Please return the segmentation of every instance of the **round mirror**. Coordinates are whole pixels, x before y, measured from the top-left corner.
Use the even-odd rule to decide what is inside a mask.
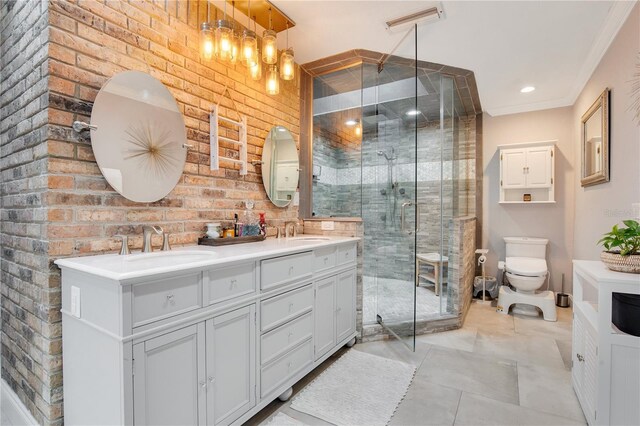
[[[173,96],[160,81],[145,73],[136,71],[126,71],[115,76],[108,80],[98,93],[93,106],[91,117],[91,125],[96,127],[91,132],[91,143],[98,166],[109,184],[119,193],[129,200],[140,202],[153,202],[163,198],[175,187],[181,177],[186,159],[186,130],[183,117]]]
[[[279,207],[286,207],[293,199],[298,185],[299,169],[299,164],[298,153],[294,139],[288,129],[282,126],[274,126],[270,131],[265,141],[262,157],[262,178],[266,192],[272,202]]]

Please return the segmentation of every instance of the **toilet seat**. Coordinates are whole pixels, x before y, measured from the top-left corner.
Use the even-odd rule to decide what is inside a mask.
[[[544,259],[521,257],[507,257],[505,264],[507,272],[524,277],[536,277],[545,276],[547,273],[547,265]]]

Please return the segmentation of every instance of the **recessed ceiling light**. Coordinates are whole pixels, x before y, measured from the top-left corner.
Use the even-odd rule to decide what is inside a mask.
[[[357,120],[352,119],[345,121],[345,125],[349,126],[353,126],[357,124],[358,123]]]
[[[406,112],[406,115],[410,116],[414,116],[420,114],[420,111],[418,110],[410,110]]]
[[[522,93],[529,93],[534,91],[535,89],[535,87],[533,86],[525,86],[519,91]]]

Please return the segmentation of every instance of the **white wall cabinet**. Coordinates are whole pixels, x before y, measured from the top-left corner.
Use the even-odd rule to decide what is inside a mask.
[[[63,271],[63,349],[66,361],[64,375],[65,424],[186,425],[218,425],[241,424],[279,396],[287,394],[291,386],[356,336],[356,238],[339,238],[314,248],[296,249],[294,244],[270,242],[287,248],[266,256],[263,250],[256,250],[253,258],[242,253],[239,261],[234,257],[225,262],[217,261],[215,266],[202,266],[158,273],[115,276],[107,273],[89,273],[83,262],[95,263],[97,258],[59,261]],[[71,288],[80,296],[81,310],[72,311]],[[105,261],[121,267],[128,259],[105,256]]]
[[[535,203],[554,202],[554,141],[539,142],[499,146],[500,152],[500,203],[511,203],[530,202]],[[525,194],[531,195],[531,201],[524,201]]]
[[[587,421],[591,425],[640,425],[640,338],[618,330],[612,322],[612,293],[640,294],[640,275],[620,273],[608,270],[601,261],[574,261],[573,286],[574,290],[573,299],[574,314],[572,348],[572,378],[573,386]]]

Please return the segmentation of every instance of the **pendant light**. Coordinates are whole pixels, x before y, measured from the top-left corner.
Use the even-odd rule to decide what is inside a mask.
[[[287,23],[286,36],[286,48],[283,52],[280,59],[280,77],[284,80],[293,80],[294,78],[295,66],[293,49],[289,48],[288,41],[288,25]]]
[[[240,38],[238,33],[236,30],[237,25],[235,21],[235,1],[232,1],[232,9],[231,32],[231,55],[228,61],[233,65],[235,65],[239,58],[241,52],[240,49]]]
[[[223,19],[215,21],[215,53],[217,58],[222,61],[230,61],[232,54],[232,30],[230,22],[226,18],[226,0],[224,3],[224,14]]]
[[[253,61],[249,66],[249,71],[251,78],[255,81],[259,81],[262,77],[262,62],[260,59],[259,52],[256,45],[255,53],[254,56]],[[254,17],[254,31],[256,27],[255,16]]]
[[[249,68],[257,61],[258,57],[257,53],[258,49],[257,42],[257,36],[255,32],[249,29],[245,29],[243,33],[241,50],[242,52],[242,60]],[[249,0],[248,5],[249,27],[251,22],[251,1]]]
[[[269,29],[263,32],[262,47],[262,59],[266,64],[273,65],[277,63],[277,34],[272,28],[271,8],[269,8]]]
[[[271,65],[267,68],[266,75],[266,90],[267,94],[272,95],[277,95],[279,92],[279,80],[277,68],[275,65]]]
[[[207,1],[207,22],[202,22],[200,29],[200,48],[201,58],[204,60],[211,60],[215,54],[214,41],[214,34],[211,26],[209,22],[210,17],[209,8],[209,4]]]

